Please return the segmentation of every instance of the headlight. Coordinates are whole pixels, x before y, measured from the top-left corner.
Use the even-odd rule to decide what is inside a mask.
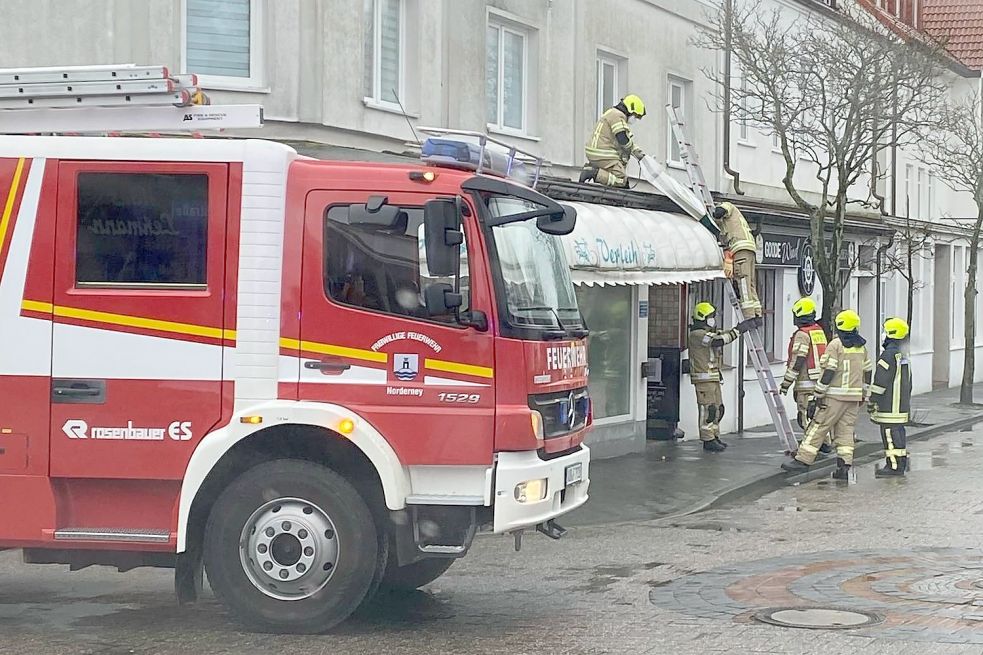
[[[531,425],[534,436],[538,440],[543,440],[544,429],[543,418],[540,412],[531,409],[530,415]]]
[[[540,479],[527,481],[520,483],[515,487],[514,494],[516,501],[520,503],[529,503],[543,501],[546,497],[548,480],[544,478]]]

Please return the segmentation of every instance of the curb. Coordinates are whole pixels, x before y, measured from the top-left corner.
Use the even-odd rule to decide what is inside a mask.
[[[787,486],[795,486],[827,477],[835,466],[836,457],[830,456],[813,465],[807,473],[791,476],[784,472],[768,473],[734,485],[709,496],[688,508],[654,520],[656,524],[707,511],[750,497],[758,497]],[[983,413],[949,422],[933,426],[908,435],[908,441],[924,441],[944,433],[962,430],[983,421]],[[883,448],[882,443],[868,442],[861,442],[857,447],[854,458],[855,464],[864,464],[881,459]]]

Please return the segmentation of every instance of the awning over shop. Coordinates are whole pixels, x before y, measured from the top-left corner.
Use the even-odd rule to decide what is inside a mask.
[[[695,282],[723,277],[721,251],[712,234],[705,228],[684,214],[680,214],[575,202],[563,202],[577,209],[577,221],[575,231],[561,238],[574,283],[590,286],[597,285],[674,284]]]

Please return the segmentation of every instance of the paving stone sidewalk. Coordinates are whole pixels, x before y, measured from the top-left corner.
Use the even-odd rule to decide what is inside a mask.
[[[778,439],[773,429],[754,429],[742,435],[732,434],[722,437],[730,446],[723,454],[704,453],[698,439],[676,442],[649,442],[644,452],[591,462],[590,502],[561,521],[564,527],[651,520],[688,513],[731,500],[745,499],[771,491],[785,484],[797,484],[828,475],[835,459],[831,457],[817,463],[809,473],[791,477],[779,469],[786,456],[779,452]],[[966,428],[983,419],[983,407],[957,407],[959,388],[934,391],[913,397],[912,402],[919,424],[908,427],[910,450],[918,452],[918,441],[944,432]],[[857,460],[880,455],[881,443],[877,428],[863,412],[857,426]],[[974,391],[977,399],[983,401],[983,384],[977,384]]]

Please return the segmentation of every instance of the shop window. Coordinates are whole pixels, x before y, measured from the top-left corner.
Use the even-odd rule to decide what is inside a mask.
[[[81,287],[204,288],[206,284],[206,264],[208,209],[208,176],[203,174],[177,174],[88,172],[77,175],[77,204],[76,284]]]
[[[629,414],[631,410],[631,374],[633,370],[632,344],[632,324],[635,315],[632,305],[632,286],[577,286],[576,293],[579,305],[590,331],[588,355],[589,363],[589,384],[594,418],[599,419]]]
[[[770,361],[777,361],[783,357],[776,356],[776,317],[775,308],[778,297],[776,291],[777,271],[773,269],[758,269],[756,273],[756,280],[758,296],[762,306],[762,313],[764,324],[762,331],[763,346]]]
[[[345,204],[328,208],[324,224],[324,278],[325,292],[331,299],[343,304],[382,313],[452,324],[457,322],[456,315],[430,316],[424,305],[422,290],[431,282],[446,282],[456,288],[465,299],[460,312],[467,311],[469,306],[469,279],[466,246],[462,244],[460,274],[452,278],[433,278],[425,268],[426,254],[423,236],[423,210],[419,207],[403,207],[393,225],[350,224],[349,219],[350,207]]]

